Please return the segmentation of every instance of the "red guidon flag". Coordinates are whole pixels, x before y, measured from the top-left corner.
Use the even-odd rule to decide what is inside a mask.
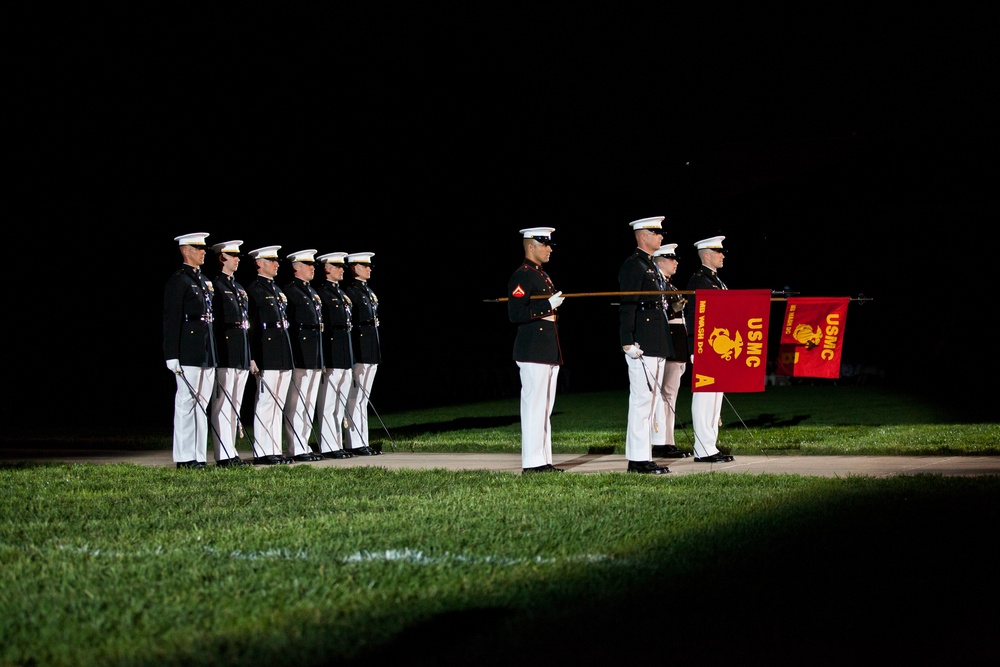
[[[764,392],[771,291],[767,290],[720,290],[708,289],[695,291],[696,307],[694,322],[694,344],[692,374],[692,390],[696,392]]]
[[[777,374],[783,376],[827,378],[839,378],[844,334],[849,297],[790,297],[787,302],[779,347]]]

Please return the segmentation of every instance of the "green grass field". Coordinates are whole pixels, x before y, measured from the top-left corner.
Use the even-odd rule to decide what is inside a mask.
[[[955,395],[917,396],[880,386],[800,386],[768,387],[765,392],[728,394],[723,408],[719,447],[734,454],[866,455],[919,454],[948,455],[1000,455],[1000,415],[955,404]],[[514,453],[521,451],[518,398],[508,399],[370,415],[371,442],[386,451],[469,452]],[[623,454],[628,395],[625,390],[557,395],[553,419],[553,452],[582,454],[595,450]],[[86,450],[170,449],[170,420],[140,428],[119,426],[111,419],[97,426],[32,425],[29,432],[13,426],[0,434],[0,448],[48,448]],[[690,426],[690,390],[682,388],[677,407],[676,445],[690,452],[693,438]],[[239,445],[248,448],[253,429],[248,429],[247,437]]]
[[[183,470],[132,465],[19,463],[0,467],[0,665],[181,665],[476,664],[606,664],[633,661],[685,664],[895,664],[945,660],[955,664],[997,664],[997,584],[993,530],[1000,518],[1000,477],[807,478],[788,475],[693,474],[670,479],[614,473],[527,476],[498,472],[283,466],[270,468]],[[997,425],[965,421],[905,396],[876,389],[824,388],[732,396],[721,445],[738,452],[996,454]],[[517,451],[516,400],[382,415],[392,435],[383,445],[429,451]],[[625,394],[611,393],[560,396],[553,422],[559,452],[621,445]],[[122,434],[91,433],[77,436],[82,448],[163,447],[163,434]],[[67,447],[75,438],[69,432],[37,441]]]
[[[1000,454],[1000,424],[973,419],[949,404],[880,387],[800,386],[769,387],[766,392],[726,395],[722,416],[719,447],[733,454],[908,455]],[[371,420],[372,440],[387,450],[392,446],[409,451],[431,451],[520,452],[520,436],[517,399],[396,413],[384,417],[385,430],[376,418]],[[554,453],[583,453],[596,449],[623,454],[628,395],[627,390],[558,395],[552,419]],[[690,390],[682,390],[678,398],[675,443],[690,452],[694,438],[690,428]]]

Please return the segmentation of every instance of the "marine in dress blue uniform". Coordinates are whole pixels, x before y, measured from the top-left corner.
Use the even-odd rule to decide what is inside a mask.
[[[168,278],[164,290],[163,315],[163,348],[167,369],[176,375],[173,423],[173,458],[178,468],[201,468],[206,467],[209,425],[209,403],[215,384],[216,348],[213,329],[213,286],[201,271],[207,251],[206,243],[207,233],[193,233],[176,237],[184,264]]]
[[[211,403],[210,417],[212,425],[213,452],[217,466],[237,466],[250,465],[238,456],[236,442],[238,432],[242,430],[240,412],[246,387],[251,370],[251,363],[248,333],[248,294],[234,276],[240,262],[242,240],[232,240],[213,245],[212,249],[219,263],[219,274],[211,280],[214,288],[213,307],[213,321],[218,361],[216,372],[216,385]]]
[[[683,310],[687,300],[682,294],[661,295],[662,310],[667,314],[670,334],[674,349],[674,357],[667,358],[664,368],[663,392],[654,392],[652,444],[653,457],[672,458],[684,458],[690,455],[675,445],[676,403],[682,377],[686,369],[690,354],[688,350],[687,333]],[[663,245],[653,253],[653,261],[663,276],[663,291],[679,291],[672,281],[679,265],[679,260],[676,254],[677,243]]]
[[[520,404],[522,473],[563,472],[552,465],[551,414],[555,403],[558,375],[563,359],[558,332],[556,312],[564,299],[561,292],[556,292],[551,279],[542,266],[548,262],[552,252],[551,227],[537,227],[520,230],[525,256],[523,263],[511,274],[507,288],[509,321],[517,326],[513,348],[513,358],[519,369],[521,387]]]
[[[323,376],[324,364],[322,338],[324,329],[321,298],[310,282],[315,278],[315,248],[288,254],[288,259],[291,263],[294,276],[283,288],[288,298],[287,312],[294,367],[284,409],[285,423],[285,443],[288,455],[296,461],[318,461],[324,458],[310,450],[309,441],[313,430],[318,393]]]
[[[351,337],[352,321],[352,307],[350,299],[341,287],[345,270],[347,252],[334,252],[318,256],[317,260],[324,274],[315,286],[323,305],[323,355],[326,366],[317,401],[318,429],[318,440],[323,458],[334,459],[352,458],[352,454],[344,449],[344,423],[347,417],[348,394],[352,383],[354,359]]]
[[[722,453],[717,447],[722,405],[724,397],[723,392],[692,392],[692,425],[694,433],[694,461],[707,463],[734,461],[734,456]],[[702,264],[688,279],[687,290],[728,289],[718,275],[718,271],[723,265],[726,252],[722,245],[725,236],[716,236],[699,241],[694,244]],[[685,317],[688,334],[689,350],[694,350],[695,314],[697,310],[697,296],[689,300],[685,308]]]
[[[274,281],[279,269],[278,245],[255,249],[248,254],[255,260],[258,276],[248,285],[251,357],[258,367],[254,415],[255,464],[266,465],[289,463],[293,460],[284,456],[282,443],[284,402],[290,387],[293,367],[292,349],[288,331],[287,297]]]
[[[379,303],[377,297],[368,284],[372,271],[372,252],[349,253],[346,260],[353,279],[343,287],[351,301],[353,322],[351,333],[354,356],[353,381],[349,394],[347,411],[349,416],[345,448],[354,455],[364,456],[379,455],[381,451],[369,445],[369,426],[368,411],[371,390],[381,359],[381,350],[379,334]]]
[[[618,277],[619,287],[622,292],[619,313],[619,339],[627,364],[630,390],[625,447],[628,472],[661,475],[671,472],[652,461],[652,442],[654,426],[654,396],[658,394],[663,398],[667,393],[665,368],[668,359],[675,356],[662,294],[634,295],[627,292],[661,292],[665,287],[663,276],[653,262],[652,253],[661,246],[663,215],[640,219],[630,223],[638,246],[620,267]]]

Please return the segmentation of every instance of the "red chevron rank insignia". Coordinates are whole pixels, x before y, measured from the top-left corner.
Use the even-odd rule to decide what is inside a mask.
[[[519,298],[525,296],[525,292],[521,286],[517,284],[517,286],[513,291],[511,296]]]

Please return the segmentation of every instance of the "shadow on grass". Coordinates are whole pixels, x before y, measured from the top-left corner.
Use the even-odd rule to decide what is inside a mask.
[[[485,589],[470,579],[463,593],[407,602],[415,617],[382,642],[374,629],[395,617],[371,617],[365,609],[331,610],[327,621],[310,612],[306,629],[298,617],[253,637],[228,638],[220,646],[193,648],[183,655],[154,655],[126,662],[134,667],[170,664],[225,665],[266,664],[270,667],[319,667],[331,665],[485,666],[663,664],[692,665],[863,665],[910,664],[995,665],[1000,655],[994,632],[1000,619],[1000,578],[995,576],[994,527],[1000,523],[1000,477],[954,478],[922,475],[881,479],[851,476],[785,490],[778,501],[736,512],[724,523],[713,522],[679,533],[682,544],[657,544],[624,535],[609,547],[611,559],[558,569],[530,568],[502,590]],[[682,478],[674,482],[681,491],[697,497],[698,479]],[[351,638],[361,633],[376,642],[358,654]],[[272,646],[272,632],[297,639]],[[761,482],[731,480],[735,494],[742,484]]]
[[[1000,591],[1000,580],[992,576],[991,531],[1000,517],[999,481],[987,478],[972,482],[926,476],[877,481],[863,480],[833,482],[830,497],[788,504],[773,511],[774,516],[734,522],[722,531],[699,535],[686,548],[696,564],[647,561],[629,571],[588,567],[577,581],[537,582],[531,610],[483,606],[437,614],[407,628],[390,642],[342,664],[475,665],[624,664],[628,661],[703,665],[728,660],[741,665],[885,665],[945,661],[950,664],[993,665],[1000,656],[994,630],[1000,616],[994,602]],[[943,623],[955,632],[948,641],[928,629]]]
[[[461,417],[446,421],[417,423],[401,427],[395,427],[391,429],[394,435],[411,438],[430,433],[442,433],[462,431],[472,429],[483,429],[500,428],[521,423],[519,415],[512,416],[474,417]]]
[[[810,419],[810,415],[796,415],[787,419],[779,419],[775,414],[763,413],[753,419],[747,419],[742,422],[738,421],[729,423],[725,426],[732,428],[744,426],[751,428],[785,428],[797,426],[804,421]]]

